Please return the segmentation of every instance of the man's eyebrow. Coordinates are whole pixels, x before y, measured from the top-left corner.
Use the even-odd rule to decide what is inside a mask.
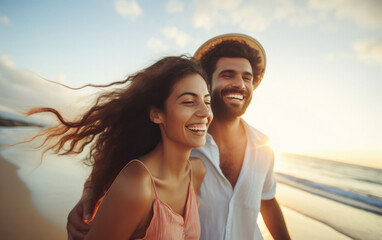
[[[191,95],[195,97],[197,97],[197,94],[196,94],[192,92],[185,92],[181,94],[176,98],[179,99],[181,97],[185,95]]]
[[[226,69],[227,70],[222,70],[219,74],[219,75],[227,73],[234,73],[235,71],[234,70]]]

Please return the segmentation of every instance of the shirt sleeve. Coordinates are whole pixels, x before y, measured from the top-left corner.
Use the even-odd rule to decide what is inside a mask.
[[[261,197],[262,200],[267,200],[271,199],[275,197],[276,189],[276,182],[274,174],[274,161],[275,159],[273,150],[268,154],[270,155],[268,159],[269,159],[268,169],[267,170],[263,187],[263,189]]]

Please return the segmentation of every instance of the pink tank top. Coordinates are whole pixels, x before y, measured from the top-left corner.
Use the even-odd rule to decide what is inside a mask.
[[[154,200],[153,207],[153,216],[149,226],[146,231],[146,236],[141,239],[154,240],[182,240],[180,239],[189,240],[199,239],[200,235],[200,224],[198,211],[199,201],[194,191],[191,177],[192,173],[190,168],[190,181],[188,189],[188,196],[186,202],[184,218],[180,215],[176,213],[165,203],[160,200],[158,196],[154,180],[151,174],[145,165],[139,161],[146,169],[149,173],[152,181],[156,199]]]
[[[184,217],[175,212],[165,203],[159,199],[154,179],[149,170],[144,163],[138,160],[133,160],[129,162],[137,161],[143,165],[150,175],[155,194],[155,199],[153,205],[153,215],[151,221],[144,237],[134,240],[197,240],[200,236],[200,223],[198,211],[199,201],[194,191],[192,181],[192,173],[190,167],[190,181],[188,189],[188,196],[186,202]],[[92,221],[103,199],[103,196],[97,203],[92,219],[89,221]]]

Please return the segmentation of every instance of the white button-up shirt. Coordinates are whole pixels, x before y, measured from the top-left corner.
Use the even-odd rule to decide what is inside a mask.
[[[223,174],[219,166],[219,150],[211,135],[207,134],[207,140],[205,146],[193,150],[190,156],[202,159],[207,169],[206,174],[199,192],[199,201],[200,199],[199,213],[201,224],[201,240],[216,240],[263,239],[257,224],[257,219],[260,209],[261,200],[271,199],[275,197],[276,183],[273,172],[274,158],[274,152],[268,144],[268,138],[263,134],[243,121],[247,137],[247,145],[241,171],[234,189],[229,181]]]

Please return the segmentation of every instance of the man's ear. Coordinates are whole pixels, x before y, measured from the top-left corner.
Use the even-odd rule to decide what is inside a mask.
[[[163,116],[161,111],[157,108],[152,106],[151,108],[150,106],[150,113],[149,111],[150,120],[154,123],[159,124],[163,123]]]

